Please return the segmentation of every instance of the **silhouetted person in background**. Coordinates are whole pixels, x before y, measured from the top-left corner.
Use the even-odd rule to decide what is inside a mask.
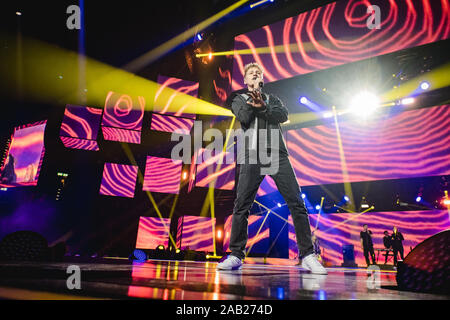
[[[371,238],[372,233],[369,229],[368,231],[368,225],[364,223],[363,227],[363,231],[360,232],[361,243],[367,265],[368,266],[370,265],[369,256],[369,252],[372,259],[372,263],[376,265],[374,250],[373,246],[372,237]]]
[[[0,182],[8,184],[9,183],[15,183],[17,178],[15,171],[16,160],[11,153],[10,153],[3,168],[3,169],[0,174]]]
[[[393,226],[393,233],[391,236],[391,241],[393,250],[394,260],[394,266],[397,266],[397,256],[399,252],[402,262],[404,259],[404,250],[402,242],[404,239],[403,235],[398,231],[397,227]]]
[[[388,232],[389,231],[384,231],[383,243],[386,250],[387,249],[391,249],[392,245],[391,241],[391,237]],[[387,264],[388,254],[389,256],[389,251],[386,251],[385,256],[385,264]]]

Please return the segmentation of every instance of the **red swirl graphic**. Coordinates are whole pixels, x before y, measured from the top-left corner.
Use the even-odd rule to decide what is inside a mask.
[[[420,1],[404,0],[377,0],[367,1],[349,0],[332,3],[287,19],[235,37],[235,47],[232,89],[237,90],[244,86],[243,79],[244,65],[251,62],[256,62],[262,66],[265,78],[270,82],[279,80],[364,59],[434,42],[448,38],[450,31],[450,15],[449,4],[447,0],[424,0]],[[368,28],[371,20],[367,11],[368,6],[378,5],[381,14],[379,28]],[[250,50],[251,54],[240,54],[238,50]],[[269,48],[268,53],[262,53],[258,48]],[[282,35],[277,38],[273,35]]]

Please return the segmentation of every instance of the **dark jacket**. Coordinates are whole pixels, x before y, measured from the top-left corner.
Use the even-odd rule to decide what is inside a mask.
[[[387,249],[391,248],[391,237],[389,236],[384,236],[383,241],[383,243],[386,249],[387,247]]]
[[[369,230],[366,231],[368,232],[361,231],[360,234],[360,238],[361,238],[363,242],[363,246],[366,248],[370,248],[373,247],[372,236],[371,238],[372,232]]]
[[[265,107],[257,108],[247,103],[252,100],[247,90],[239,92],[235,92],[231,94],[227,101],[228,105],[231,105],[232,112],[240,123],[243,130],[246,131],[251,128],[268,130],[267,133],[267,145],[269,149],[276,149],[271,146],[270,129],[274,129],[278,130],[279,136],[279,146],[280,154],[288,155],[287,148],[282,134],[282,130],[280,124],[288,120],[288,110],[284,105],[280,99],[270,94],[263,93],[264,100],[266,105]],[[259,140],[259,134],[257,138]]]
[[[393,249],[400,248],[403,246],[402,242],[404,239],[403,235],[399,232],[395,233],[394,232],[391,236],[391,241]]]

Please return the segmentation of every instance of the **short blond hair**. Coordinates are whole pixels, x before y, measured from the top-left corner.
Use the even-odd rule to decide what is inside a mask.
[[[250,68],[254,67],[258,68],[261,72],[262,76],[264,73],[264,72],[261,66],[255,62],[251,62],[253,63],[249,63],[244,66],[244,77],[245,77],[247,72]]]

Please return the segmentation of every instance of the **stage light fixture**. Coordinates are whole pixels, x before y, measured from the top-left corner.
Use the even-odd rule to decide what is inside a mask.
[[[417,196],[416,198],[416,202],[420,202],[422,200],[421,196]]]
[[[252,9],[265,3],[269,2],[273,3],[275,1],[273,0],[262,0],[258,1],[250,5],[251,10]]]
[[[334,115],[333,114],[332,112],[325,112],[324,114],[323,112],[323,117],[326,118],[330,118]]]
[[[276,206],[281,207],[281,204],[279,203],[276,204],[278,205]]]
[[[132,259],[133,260],[140,262],[145,262],[147,259],[147,255],[144,251],[139,249],[135,249],[133,252]]]
[[[423,90],[428,90],[430,87],[430,83],[426,81],[424,81],[420,83],[420,88]]]
[[[320,210],[321,208],[321,206],[319,205],[317,205],[315,206],[316,210]]]
[[[300,103],[305,104],[309,101],[308,100],[306,97],[301,97],[300,99]]]
[[[17,11],[16,14],[17,16],[21,16],[23,14],[19,11]]]
[[[159,250],[165,250],[165,249],[164,245],[158,245],[156,249]]]
[[[345,195],[344,198],[345,201],[349,201],[350,200],[348,196]]]
[[[306,197],[307,196],[303,193],[302,192],[301,196],[304,200]]]
[[[374,113],[377,108],[379,107],[380,103],[378,97],[374,94],[368,91],[363,91],[354,96],[354,97],[351,101],[350,105],[350,109],[349,111],[360,117],[367,117]]]

